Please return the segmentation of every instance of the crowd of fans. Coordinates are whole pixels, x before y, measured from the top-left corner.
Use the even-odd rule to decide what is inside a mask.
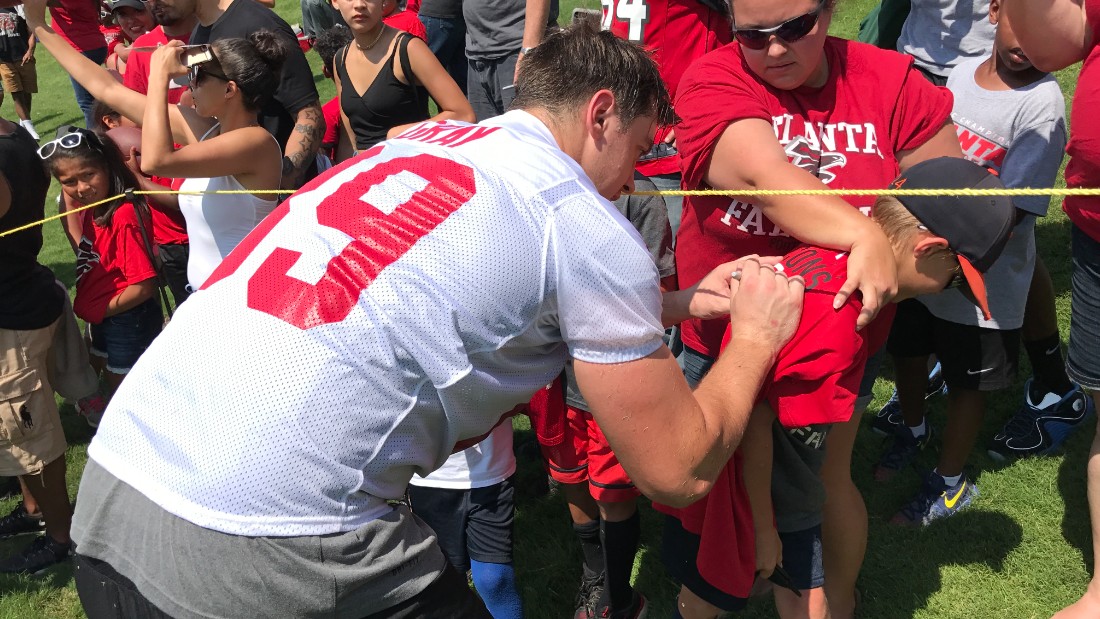
[[[852,452],[861,423],[892,439],[875,464],[874,481],[889,484],[940,434],[938,462],[890,520],[897,526],[924,526],[966,510],[979,491],[965,469],[985,422],[986,396],[1016,383],[1021,343],[1032,368],[1019,409],[985,448],[998,461],[1057,452],[1075,430],[1088,426],[1100,398],[1100,208],[1095,198],[1069,197],[1073,268],[1068,362],[1063,356],[1053,284],[1036,246],[1035,221],[1047,214],[1048,197],[773,195],[755,190],[1051,188],[1068,149],[1067,185],[1100,187],[1096,124],[1086,110],[1099,93],[1100,0],[884,0],[862,24],[861,43],[828,36],[838,0],[663,0],[607,3],[561,29],[556,0],[302,0],[298,32],[259,0],[28,0],[0,10],[0,76],[19,123],[0,119],[0,232],[43,219],[51,175],[77,270],[75,299],[36,258],[44,240],[39,226],[0,238],[0,474],[18,479],[22,502],[0,522],[0,538],[44,533],[0,564],[0,572],[36,574],[73,559],[82,604],[90,617],[334,616],[522,618],[513,557],[516,464],[509,415],[530,415],[548,476],[561,490],[583,559],[574,618],[643,616],[648,599],[630,583],[642,531],[637,502],[645,495],[664,516],[661,559],[680,589],[672,616],[695,619],[743,609],[750,596],[771,592],[781,618],[847,619],[859,613],[858,579],[868,542],[867,508],[852,476]],[[69,76],[84,122],[42,140],[31,118],[37,47],[45,47]],[[54,392],[96,428],[75,514],[65,487],[65,442]],[[1084,60],[1070,135],[1055,70]],[[864,415],[886,354],[894,360],[896,391],[875,415]],[[1087,471],[1094,541],[1100,554],[1100,435]],[[1100,617],[1099,577],[1059,618]],[[315,53],[337,96],[322,105],[306,55]],[[635,190],[728,189],[727,195],[635,196]],[[924,416],[927,401],[947,399],[947,424],[938,430]]]

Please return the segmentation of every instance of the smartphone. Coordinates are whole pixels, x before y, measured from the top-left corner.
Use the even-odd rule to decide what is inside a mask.
[[[212,61],[214,58],[209,45],[203,45],[187,46],[183,49],[182,56],[182,62],[185,66],[190,67]]]

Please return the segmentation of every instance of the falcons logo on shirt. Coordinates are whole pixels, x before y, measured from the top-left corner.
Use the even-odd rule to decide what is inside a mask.
[[[80,243],[77,250],[76,271],[76,278],[78,282],[86,273],[92,269],[94,265],[100,263],[100,255],[94,251],[93,246],[90,240],[82,236]]]
[[[803,136],[797,136],[785,146],[785,151],[791,163],[813,174],[826,184],[831,183],[836,177],[836,173],[831,169],[845,166],[847,161],[846,156],[837,152],[823,152]]]

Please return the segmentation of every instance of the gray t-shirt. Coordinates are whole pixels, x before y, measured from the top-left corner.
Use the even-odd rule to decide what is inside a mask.
[[[526,0],[464,0],[462,4],[462,14],[466,24],[466,55],[471,60],[494,60],[517,54],[521,48],[525,23]],[[547,24],[548,28],[556,24],[558,13],[558,0],[551,0]]]
[[[979,58],[960,64],[948,79],[947,85],[955,97],[952,115],[964,154],[967,158],[996,172],[1006,187],[1052,187],[1058,172],[1066,146],[1065,101],[1055,78],[1050,75],[1024,88],[1000,91],[985,90],[975,82],[975,72],[986,58]],[[956,323],[1005,330],[1020,328],[1035,261],[1034,219],[1046,214],[1050,201],[1048,196],[1014,197],[1015,207],[1029,214],[1017,224],[1001,256],[984,276],[993,320],[986,321],[978,308],[957,290],[919,297],[934,316]]]
[[[613,203],[617,208],[639,232],[655,264],[662,279],[676,274],[674,252],[672,247],[673,241],[666,202],[662,196],[644,196],[624,195]],[[581,410],[588,410],[588,405],[577,387],[573,369],[573,362],[571,357],[566,365],[565,400],[568,405]],[[635,191],[656,191],[656,187],[648,178],[635,171]]]
[[[967,59],[988,55],[992,49],[996,29],[989,21],[989,0],[912,0],[912,5],[898,41],[898,50],[913,56],[918,66],[938,76],[947,77],[954,67]]]

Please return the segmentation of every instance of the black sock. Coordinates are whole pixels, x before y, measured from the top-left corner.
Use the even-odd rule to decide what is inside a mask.
[[[636,510],[633,515],[621,522],[602,522],[601,532],[607,569],[605,580],[605,588],[598,608],[608,604],[614,611],[628,608],[632,600],[633,591],[630,585],[630,579],[640,538],[640,517]]]
[[[1065,364],[1061,350],[1060,335],[1056,332],[1048,336],[1034,341],[1025,341],[1024,345],[1033,369],[1034,377],[1031,396],[1040,398],[1047,393],[1052,392],[1063,396],[1070,391],[1073,386],[1066,373]]]
[[[581,525],[573,524],[574,531],[580,541],[584,558],[584,566],[585,576],[594,576],[605,572],[605,563],[600,532],[600,520],[594,520]]]

